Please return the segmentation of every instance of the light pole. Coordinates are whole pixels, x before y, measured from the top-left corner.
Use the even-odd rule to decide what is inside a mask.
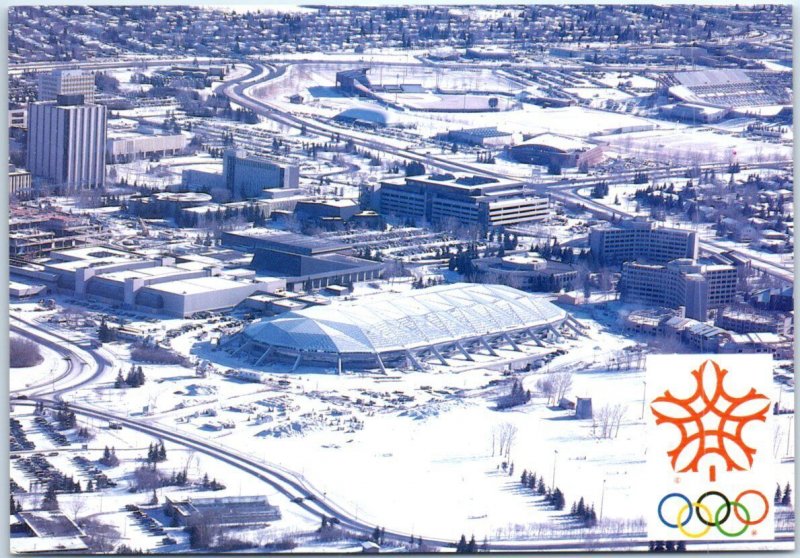
[[[790,452],[791,440],[791,435],[792,427],[794,416],[793,414],[787,414],[788,419],[789,421],[789,425],[787,431],[787,442],[786,457],[789,457]]]
[[[604,496],[606,481],[606,479],[603,479],[603,481],[601,495],[600,511],[599,518],[601,522],[603,517]]]
[[[558,449],[554,450],[554,460],[553,471],[551,487],[554,491],[555,487],[555,483],[556,465],[557,463]]]
[[[640,421],[644,419],[645,408],[646,398],[646,381],[643,381],[643,388],[642,409]]]

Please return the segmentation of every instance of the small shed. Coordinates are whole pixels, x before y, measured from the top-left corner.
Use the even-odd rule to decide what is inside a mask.
[[[575,415],[576,419],[590,419],[593,417],[592,404],[592,398],[585,398],[577,397],[575,407]]]

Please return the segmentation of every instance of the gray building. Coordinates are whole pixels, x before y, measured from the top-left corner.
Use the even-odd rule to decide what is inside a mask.
[[[9,172],[9,195],[19,200],[24,200],[32,198],[32,181],[30,172],[22,169],[17,169],[10,165]]]
[[[38,101],[55,101],[59,95],[83,95],[86,103],[91,104],[95,103],[95,78],[93,73],[82,70],[72,69],[74,70],[58,70],[40,75],[39,82]]]
[[[380,277],[383,271],[383,263],[351,256],[351,247],[340,243],[314,237],[291,233],[285,233],[269,229],[253,229],[244,231],[222,232],[223,245],[239,250],[254,252],[251,266],[259,274],[285,278],[287,290],[295,291],[300,290],[311,291],[334,285],[348,285],[356,282],[376,279]]]
[[[529,197],[524,196],[521,182],[483,176],[445,173],[414,176],[382,181],[378,194],[381,212],[432,222],[452,220],[461,224],[488,227],[514,224],[545,219],[549,213],[549,204],[547,198]]]
[[[73,192],[83,189],[103,188],[105,178],[105,162],[107,123],[107,108],[100,105],[85,104],[82,95],[65,96],[61,94],[55,102],[32,103],[29,108],[28,155],[28,168],[33,176],[47,180],[63,192]]]
[[[514,134],[498,130],[497,127],[484,127],[478,128],[455,130],[449,131],[445,137],[449,141],[464,144],[484,147],[493,146],[503,146],[512,144],[514,140]]]
[[[589,243],[593,254],[602,265],[620,264],[627,261],[642,260],[662,265],[674,259],[697,259],[698,253],[697,233],[688,230],[660,227],[654,223],[642,220],[627,220],[615,226],[591,228],[589,236]]]
[[[738,277],[737,269],[732,265],[705,264],[686,259],[673,260],[665,265],[655,265],[627,262],[623,265],[620,289],[623,300],[674,308],[685,306],[685,317],[702,321],[707,320],[709,308],[720,307],[731,303],[735,300]]]
[[[226,188],[230,191],[234,200],[262,197],[263,189],[280,188],[299,188],[299,170],[297,166],[291,165],[282,165],[265,158],[251,155],[242,150],[229,150],[224,153],[223,164],[223,174]]]

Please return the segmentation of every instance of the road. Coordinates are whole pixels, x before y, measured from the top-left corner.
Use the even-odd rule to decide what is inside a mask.
[[[91,406],[70,402],[70,408],[79,415],[106,421],[115,421],[130,429],[189,448],[230,465],[267,483],[309,514],[337,519],[342,527],[366,537],[372,535],[375,525],[366,523],[333,502],[324,493],[290,470],[243,454],[236,450],[143,419],[135,419]],[[58,404],[64,394],[94,382],[105,373],[112,364],[99,350],[91,348],[84,351],[65,338],[60,344],[50,336],[54,336],[28,321],[12,325],[17,333],[38,342],[68,357],[73,364],[54,391],[40,390],[22,390],[11,395],[14,406],[32,406],[39,402],[51,407]],[[589,540],[554,540],[489,542],[489,549],[495,551],[517,551],[646,550],[648,542],[646,534],[593,538]],[[427,546],[443,549],[452,547],[455,541],[419,533],[414,534],[423,538]],[[405,545],[412,534],[386,528],[386,541]],[[793,539],[790,535],[782,534],[776,539],[788,543]],[[27,399],[17,399],[24,394]],[[89,354],[88,360],[82,353]],[[717,544],[712,541],[703,544]]]
[[[238,451],[144,420],[121,416],[109,411],[85,405],[70,403],[71,408],[78,414],[99,419],[116,421],[128,428],[188,447],[231,465],[266,482],[289,499],[304,498],[296,504],[309,513],[338,519],[342,526],[362,535],[370,536],[376,525],[365,523],[327,498],[324,493],[293,472],[279,466],[241,455]],[[303,119],[282,111],[267,102],[249,97],[248,89],[281,75],[286,69],[254,63],[252,72],[226,83],[219,89],[235,102],[279,123],[296,128],[304,127],[308,130],[328,136],[335,134],[353,141],[356,145],[409,160],[456,172],[479,173],[500,178],[510,178],[505,175],[466,163],[449,161],[441,157],[413,152],[351,130]],[[112,370],[114,362],[99,349],[78,347],[65,337],[43,330],[35,324],[12,317],[12,330],[58,352],[69,362],[67,370],[53,381],[12,393],[12,399],[24,396],[28,399],[14,399],[14,405],[33,405],[37,400],[51,406],[62,399],[65,394],[94,383]],[[544,541],[490,542],[489,548],[496,551],[559,550],[646,549],[647,540],[643,533],[637,536],[577,541]],[[570,198],[577,188],[596,182],[597,178],[591,177],[572,182],[554,181],[541,185],[549,190],[566,190],[552,193]],[[453,540],[422,535],[426,544],[438,548],[452,547]],[[386,540],[405,544],[412,534],[386,529]],[[581,204],[594,205],[594,210],[609,212],[607,208],[578,196]],[[634,171],[619,175],[609,180],[630,180]],[[127,62],[101,63],[117,65],[96,67],[124,67],[136,64]],[[791,535],[782,535],[780,540],[791,541]],[[161,59],[158,63],[178,63]]]
[[[252,88],[282,75],[287,67],[276,68],[253,62],[251,71],[246,75],[225,83],[219,90],[233,101],[252,110],[262,116],[291,127],[302,128],[329,136],[336,134],[341,138],[349,139],[359,146],[373,149],[392,156],[429,165],[433,164],[442,170],[482,174],[501,179],[515,179],[507,175],[467,163],[451,161],[438,156],[416,153],[377,139],[364,139],[364,134],[345,128],[320,123],[311,119],[298,117],[268,102],[252,97]],[[616,215],[632,217],[632,215],[617,209],[613,209],[577,194],[577,190],[603,180],[611,184],[629,183],[641,169],[632,169],[605,176],[594,176],[571,179],[556,179],[535,184],[526,189],[532,194],[548,195],[561,200],[580,204],[593,213],[606,216]],[[793,270],[757,256],[725,247],[706,239],[699,239],[699,245],[704,252],[719,254],[724,251],[730,251],[751,260],[753,267],[789,283],[793,282]],[[646,171],[650,180],[661,180],[673,177],[682,177],[694,167],[686,166],[650,169]],[[791,168],[792,160],[783,160],[770,162],[740,163],[741,171],[781,168]],[[708,170],[725,171],[729,164],[717,162],[699,165],[701,172]]]
[[[699,248],[703,252],[713,254],[720,254],[729,252],[743,258],[750,259],[753,268],[768,274],[790,284],[794,283],[794,272],[792,266],[784,266],[759,256],[754,256],[750,251],[746,252],[725,246],[711,240],[699,236],[698,241]],[[603,217],[619,216],[626,217],[633,217],[632,214],[616,208],[609,207],[592,199],[581,196],[577,192],[582,186],[571,186],[563,191],[551,191],[550,195],[554,198],[564,202],[582,206],[588,211],[595,215]]]

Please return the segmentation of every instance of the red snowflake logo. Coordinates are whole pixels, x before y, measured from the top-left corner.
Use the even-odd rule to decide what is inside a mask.
[[[678,472],[697,472],[699,463],[706,455],[717,454],[723,458],[728,471],[749,469],[752,465],[755,449],[747,445],[743,438],[743,431],[746,425],[753,421],[765,422],[769,406],[769,399],[752,388],[744,396],[735,397],[726,392],[723,384],[727,371],[712,360],[706,360],[697,370],[691,371],[696,385],[693,395],[684,399],[675,397],[668,390],[654,400],[651,409],[658,425],[666,423],[676,426],[680,434],[680,440],[674,448],[667,452],[674,470]],[[710,470],[713,481],[714,471],[713,465]]]

